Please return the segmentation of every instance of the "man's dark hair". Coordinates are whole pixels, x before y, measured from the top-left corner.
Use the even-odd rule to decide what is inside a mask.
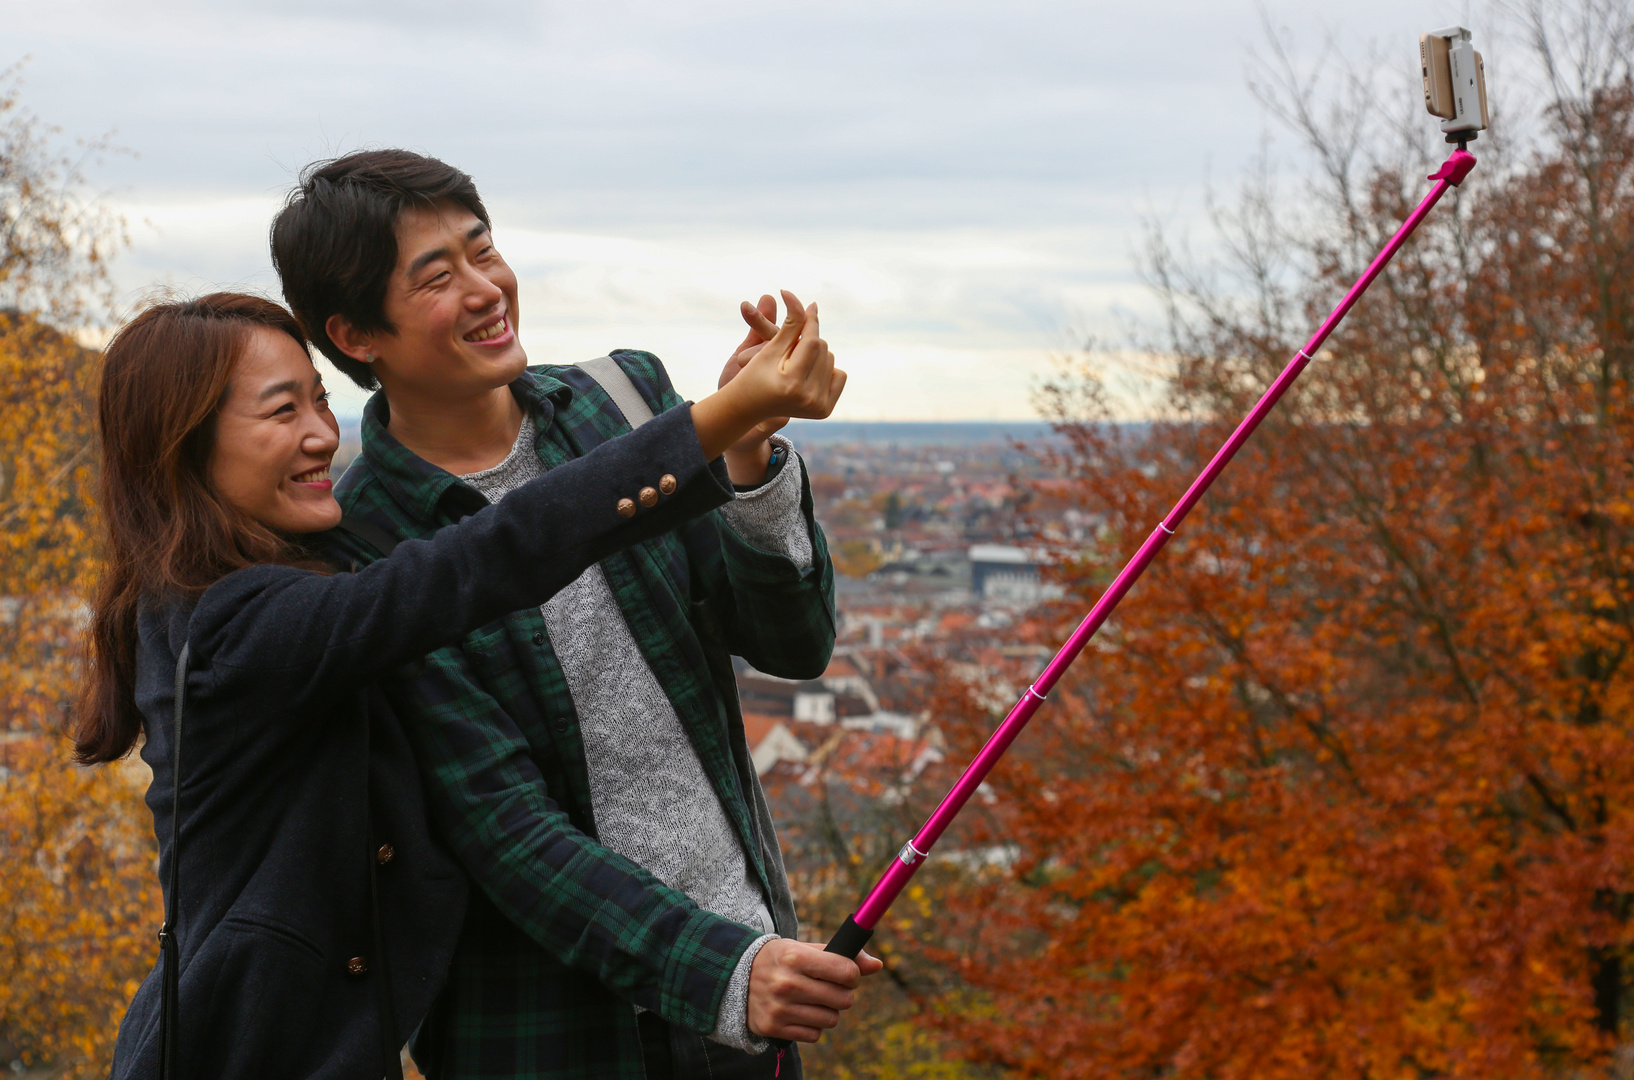
[[[471,212],[486,225],[491,223],[471,176],[441,161],[401,149],[366,150],[308,166],[271,226],[272,258],[286,299],[310,339],[336,367],[364,389],[376,389],[379,385],[369,365],[346,356],[329,337],[324,326],[331,315],[340,314],[361,331],[395,332],[383,309],[387,288],[398,257],[395,225],[404,209],[451,202]]]

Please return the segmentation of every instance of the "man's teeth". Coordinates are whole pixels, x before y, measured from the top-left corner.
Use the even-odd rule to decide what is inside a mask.
[[[490,339],[504,332],[508,327],[508,320],[502,318],[499,322],[487,328],[466,335],[465,340],[473,342],[478,342]]]
[[[293,480],[302,483],[313,483],[328,480],[330,476],[330,468],[326,466],[321,468],[313,470],[307,473],[296,475]]]

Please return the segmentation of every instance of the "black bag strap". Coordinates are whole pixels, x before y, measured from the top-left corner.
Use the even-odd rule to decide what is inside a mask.
[[[380,553],[381,557],[389,557],[399,540],[384,529],[364,519],[351,516],[343,516],[337,527],[342,530],[349,533],[373,547]]]
[[[179,840],[181,809],[180,799],[183,726],[186,681],[190,644],[184,642],[175,669],[172,739],[172,820],[170,828],[170,858],[164,922],[159,933],[162,968],[162,992],[160,1038],[161,1049],[160,1080],[179,1080],[179,945],[176,934],[179,899],[179,870],[181,859]]]

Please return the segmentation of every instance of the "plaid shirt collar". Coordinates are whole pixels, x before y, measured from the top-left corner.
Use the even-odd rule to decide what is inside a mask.
[[[365,405],[361,425],[362,455],[390,497],[424,521],[437,520],[439,507],[446,498],[452,501],[449,517],[455,518],[486,505],[488,501],[454,475],[407,450],[388,430],[389,405],[383,391],[377,391]],[[519,403],[529,411],[537,428],[542,431],[551,423],[556,410],[569,404],[575,391],[568,384],[548,374],[527,370],[509,386]]]

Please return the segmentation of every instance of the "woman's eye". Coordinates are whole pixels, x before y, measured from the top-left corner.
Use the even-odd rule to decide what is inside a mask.
[[[323,391],[318,396],[317,401],[320,406],[328,407],[330,400],[330,395],[328,391]]]
[[[293,402],[287,402],[278,408],[272,415],[277,416],[288,414],[295,414],[296,408]]]

